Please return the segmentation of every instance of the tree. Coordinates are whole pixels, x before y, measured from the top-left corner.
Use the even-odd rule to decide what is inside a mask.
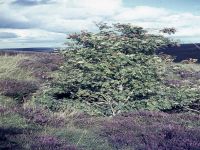
[[[155,55],[156,50],[169,45],[174,44],[170,39],[160,35],[151,34],[147,31],[140,27],[134,26],[130,24],[113,24],[111,27],[104,23],[100,23],[96,25],[99,29],[99,32],[95,33],[83,31],[79,33],[72,34],[68,36],[68,44],[70,48],[62,52],[65,57],[65,62],[60,71],[59,76],[53,85],[57,90],[57,98],[63,98],[68,101],[79,102],[83,103],[99,113],[106,115],[114,115],[120,112],[127,111],[137,108],[136,103],[146,101],[158,95],[161,87],[160,75],[162,74],[162,61],[159,57]]]

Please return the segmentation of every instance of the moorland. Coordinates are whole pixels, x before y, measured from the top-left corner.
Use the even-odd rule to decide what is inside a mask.
[[[161,46],[165,45],[168,40],[162,36],[157,36],[146,33],[142,28],[138,28],[127,25],[117,24],[114,28],[123,34],[107,31],[108,27],[104,24],[99,26],[101,31],[95,34],[84,32],[77,34],[70,35],[69,39],[75,41],[75,48],[57,53],[31,52],[2,52],[0,55],[0,149],[30,150],[83,150],[133,150],[131,149],[140,150],[189,150],[198,150],[200,146],[200,102],[199,97],[200,75],[200,65],[193,59],[180,62],[174,62],[172,57],[164,54],[160,55],[156,55],[154,50]],[[129,48],[125,42],[129,41]],[[132,41],[133,37],[138,37]]]

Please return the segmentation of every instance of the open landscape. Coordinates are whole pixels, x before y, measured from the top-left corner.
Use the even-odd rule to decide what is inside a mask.
[[[200,9],[198,0],[158,0],[33,0],[0,0],[0,150],[200,150],[200,29]]]
[[[157,73],[162,74],[156,80],[160,81],[158,86],[152,81],[153,77],[151,72],[151,77],[144,81],[142,86],[137,89],[145,90],[145,82],[151,85],[154,84],[154,88],[147,85],[148,90],[154,90],[155,86],[159,87],[158,95],[154,92],[153,99],[150,97],[145,97],[146,93],[145,91],[141,91],[145,96],[136,96],[130,99],[128,103],[122,103],[124,98],[119,97],[120,102],[116,102],[112,101],[112,106],[106,102],[100,102],[101,96],[93,90],[98,87],[97,83],[106,82],[110,83],[104,80],[100,81],[80,77],[78,68],[82,70],[83,64],[79,61],[75,62],[78,66],[75,70],[68,68],[64,68],[70,66],[71,59],[74,59],[73,50],[68,49],[63,51],[55,53],[41,52],[2,52],[0,58],[0,101],[0,149],[13,149],[18,150],[29,149],[76,150],[80,149],[93,150],[108,150],[117,149],[121,150],[130,149],[155,149],[188,150],[186,149],[198,150],[200,146],[200,103],[199,99],[200,73],[200,65],[190,60],[175,63],[171,56],[165,54],[155,55],[153,53],[148,56],[141,53],[141,57],[155,58],[159,60],[157,66],[161,68],[157,70],[162,72],[155,72],[154,77]],[[81,84],[89,87],[79,87],[82,93],[76,93],[75,97],[69,94],[69,90],[73,90],[72,87],[63,91],[62,87],[70,86],[68,81],[82,79]],[[87,45],[79,50],[85,49],[84,55],[88,51],[87,57],[90,55],[94,56]],[[123,56],[122,53],[116,54],[111,51],[113,59],[118,59]],[[143,66],[139,54],[134,61]],[[87,43],[91,38],[85,33],[80,33],[79,37],[84,35],[84,39],[88,38]],[[124,29],[129,28],[132,30],[142,30],[129,26],[125,25]],[[117,94],[124,94],[117,91],[117,87],[109,87],[114,89]],[[77,36],[70,35],[69,38],[73,38],[76,41]],[[137,83],[137,71],[133,78]],[[93,99],[94,94],[99,95],[97,100]],[[96,67],[104,65],[99,62]],[[129,93],[132,97],[136,91]],[[147,69],[152,69],[153,66],[147,66]],[[105,93],[105,96],[110,96],[110,93]],[[86,73],[93,73],[89,69]],[[90,85],[89,80],[95,82]],[[101,46],[106,43],[99,42]],[[93,92],[90,96],[87,92]],[[99,36],[97,33],[92,36]],[[146,78],[147,74],[141,78]],[[76,56],[79,55],[76,51]],[[105,71],[101,70],[102,74]],[[93,72],[98,74],[98,71]],[[85,84],[85,80],[88,80]],[[104,52],[99,53],[104,54]]]

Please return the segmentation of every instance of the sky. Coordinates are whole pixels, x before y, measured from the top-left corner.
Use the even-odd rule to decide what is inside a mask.
[[[101,21],[109,23],[130,23],[137,26],[141,26],[147,29],[154,29],[156,28],[161,29],[165,27],[175,27],[178,31],[172,38],[179,39],[181,43],[200,43],[200,0],[0,0],[0,48],[11,48],[34,47],[60,47],[64,46],[64,43],[68,34],[81,31],[81,30],[96,31],[96,28],[93,22],[101,22]]]

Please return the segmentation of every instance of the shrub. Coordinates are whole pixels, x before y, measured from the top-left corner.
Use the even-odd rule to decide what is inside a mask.
[[[132,105],[137,101],[145,101],[153,97],[158,94],[159,89],[161,89],[161,84],[160,75],[162,71],[162,66],[161,68],[162,61],[159,57],[155,55],[155,51],[159,48],[164,47],[170,44],[174,44],[169,39],[159,35],[150,34],[147,31],[140,27],[136,27],[129,24],[115,24],[112,26],[108,26],[105,24],[98,24],[99,29],[99,33],[92,33],[84,31],[79,34],[75,34],[69,35],[68,39],[70,40],[71,47],[63,52],[65,59],[65,63],[59,73],[59,76],[56,82],[52,85],[55,94],[51,94],[54,96],[56,95],[62,99],[67,99],[73,101],[79,101],[91,107],[98,112],[105,115],[114,115],[120,112],[133,109],[134,108],[127,108]]]
[[[18,100],[19,102],[23,102],[24,101],[26,97],[30,96],[32,93],[36,92],[36,91],[38,88],[38,84],[36,82],[32,81],[24,81],[12,79],[6,79],[4,80],[0,80],[0,92],[4,95],[10,97],[11,97]]]
[[[61,51],[65,60],[59,71],[57,76],[51,85],[50,89],[45,92],[45,97],[49,97],[48,105],[53,108],[71,104],[71,106],[93,114],[110,115],[115,115],[121,112],[127,112],[133,110],[145,109],[150,110],[164,110],[171,109],[174,107],[185,107],[197,100],[200,95],[198,88],[191,88],[191,86],[174,79],[174,80],[166,79],[166,71],[173,70],[171,58],[169,57],[164,57],[160,58],[156,53],[157,50],[161,48],[176,44],[175,42],[161,35],[152,34],[140,27],[136,27],[129,24],[115,24],[111,26],[104,24],[97,24],[100,32],[94,33],[86,31],[69,35],[67,44],[72,46],[65,50]],[[167,28],[161,32],[175,32]]]

